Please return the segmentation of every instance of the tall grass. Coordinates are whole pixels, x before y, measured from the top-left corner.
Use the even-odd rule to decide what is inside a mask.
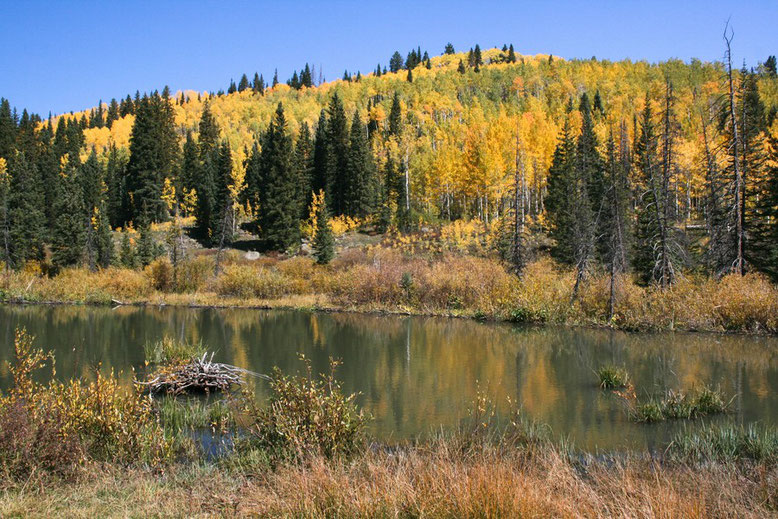
[[[729,461],[741,459],[748,459],[761,462],[778,462],[778,430],[752,424],[746,426],[729,424],[705,426],[690,432],[685,430],[676,434],[668,448],[668,453],[673,459],[701,461]]]

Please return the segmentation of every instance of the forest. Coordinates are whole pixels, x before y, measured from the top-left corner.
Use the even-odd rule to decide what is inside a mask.
[[[311,252],[319,264],[329,263],[335,252],[333,231],[353,230],[406,242],[465,223],[480,243],[477,254],[499,258],[508,269],[520,275],[528,263],[550,256],[557,265],[574,272],[573,298],[592,271],[629,276],[641,285],[666,288],[687,274],[719,276],[757,272],[778,280],[778,82],[775,55],[752,67],[733,67],[726,37],[724,62],[668,61],[657,63],[519,55],[512,45],[482,50],[479,45],[459,54],[449,43],[438,57],[414,48],[404,58],[398,51],[368,74],[344,72],[342,79],[327,81],[307,63],[285,83],[254,73],[230,81],[226,92],[139,92],[86,110],[43,118],[0,101],[0,259],[7,269],[55,276],[64,269],[141,268],[166,255],[174,269],[198,248],[217,250],[217,272],[221,253],[233,246],[289,256]]]

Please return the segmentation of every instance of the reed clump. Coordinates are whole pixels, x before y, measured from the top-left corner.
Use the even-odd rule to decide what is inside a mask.
[[[606,365],[597,369],[596,373],[599,379],[599,386],[603,389],[618,389],[627,388],[630,383],[630,379],[629,374],[625,368],[613,365]]]

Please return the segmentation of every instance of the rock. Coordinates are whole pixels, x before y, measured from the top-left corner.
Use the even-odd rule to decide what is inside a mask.
[[[260,256],[259,252],[255,251],[249,251],[245,253],[245,258],[248,260],[253,261],[257,260],[261,257]]]

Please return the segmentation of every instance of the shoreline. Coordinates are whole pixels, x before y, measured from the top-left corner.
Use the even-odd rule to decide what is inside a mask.
[[[243,304],[235,303],[206,303],[155,301],[150,299],[137,301],[121,301],[113,299],[109,302],[93,301],[47,300],[12,300],[0,300],[0,305],[9,306],[78,306],[102,308],[108,307],[113,308],[127,307],[146,308],[203,309],[230,310],[259,310],[263,311],[278,310],[300,312],[309,312],[351,314],[371,316],[386,316],[427,317],[465,320],[481,323],[512,324],[516,326],[537,328],[554,327],[576,328],[594,330],[606,330],[631,334],[674,333],[709,334],[724,336],[765,337],[778,337],[778,333],[764,330],[734,330],[703,328],[674,327],[668,328],[658,327],[635,329],[598,323],[558,322],[517,322],[509,318],[497,318],[493,316],[480,317],[464,313],[428,312],[397,309],[358,307],[294,305],[285,303],[273,304],[272,302]]]

